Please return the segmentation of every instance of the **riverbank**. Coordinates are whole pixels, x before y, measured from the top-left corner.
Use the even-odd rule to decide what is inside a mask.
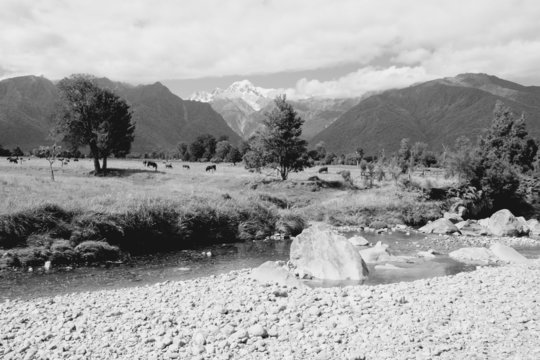
[[[91,292],[41,298],[28,301],[16,300],[3,303],[0,309],[0,357],[4,359],[191,359],[427,359],[435,357],[443,359],[536,359],[540,357],[538,338],[540,331],[540,260],[534,260],[528,265],[512,265],[484,268],[472,272],[425,280],[387,285],[307,289],[279,288],[253,282],[247,270],[181,282],[169,282],[136,288]]]

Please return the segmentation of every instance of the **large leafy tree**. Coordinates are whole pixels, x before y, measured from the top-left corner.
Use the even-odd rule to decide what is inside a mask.
[[[93,77],[86,75],[73,75],[61,80],[58,85],[60,91],[61,99],[56,114],[56,123],[55,132],[74,149],[83,146],[88,146],[94,162],[95,173],[107,172],[107,158],[111,156],[123,157],[129,153],[134,137],[135,125],[133,121],[129,105],[125,101],[109,90],[100,88]]]
[[[274,101],[276,106],[272,111],[265,114],[266,117],[263,122],[265,128],[260,132],[258,136],[262,150],[262,161],[265,166],[271,167],[277,170],[282,180],[286,180],[290,172],[300,171],[307,165],[307,158],[306,141],[300,138],[304,121],[297,114],[293,107],[286,100],[285,95],[277,97]]]

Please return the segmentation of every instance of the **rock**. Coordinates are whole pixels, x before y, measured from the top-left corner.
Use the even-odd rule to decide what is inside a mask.
[[[370,248],[364,249],[358,251],[363,260],[367,263],[375,263],[383,261],[388,261],[392,258],[388,251],[388,245],[383,243],[379,241],[376,245]]]
[[[283,286],[295,287],[299,288],[306,287],[302,282],[297,279],[294,275],[284,268],[273,261],[267,261],[258,267],[253,269],[251,272],[251,277],[256,280],[265,283],[276,283]]]
[[[520,254],[514,249],[508,246],[504,245],[500,243],[495,243],[489,248],[495,256],[502,261],[512,263],[526,263],[530,261],[527,258]]]
[[[195,345],[205,345],[206,341],[206,337],[203,333],[199,332],[198,332],[194,334],[192,338],[192,343]]]
[[[488,229],[481,225],[477,222],[470,220],[466,220],[455,224],[462,234],[462,235],[471,236],[482,236],[489,235],[490,233]]]
[[[50,271],[51,267],[51,261],[46,261],[44,265],[44,267],[43,267],[46,272]]]
[[[422,251],[418,252],[418,256],[428,258],[433,258],[437,255],[439,255],[441,254],[432,249],[430,249],[426,251]]]
[[[487,226],[488,230],[494,235],[499,236],[519,236],[528,233],[528,227],[526,221],[518,219],[507,209],[503,209],[498,211],[492,215],[489,219]]]
[[[241,342],[246,340],[249,336],[248,331],[245,329],[239,329],[230,336],[230,339],[234,341]]]
[[[364,261],[356,249],[345,237],[340,235],[324,224],[315,224],[305,230],[293,240],[290,250],[290,261],[297,269],[301,269],[311,274],[316,278],[330,280],[362,280],[366,278],[368,274],[368,270]]]
[[[458,214],[456,213],[446,212],[443,214],[443,218],[450,220],[453,224],[463,221],[463,218]]]
[[[445,218],[442,218],[427,224],[418,230],[424,233],[445,234],[451,234],[457,232],[459,233],[459,229],[449,220]]]
[[[449,253],[449,257],[457,261],[466,263],[471,264],[479,264],[484,265],[496,262],[497,259],[494,255],[489,249],[482,247],[471,247],[467,248],[462,248]]]
[[[527,221],[527,225],[529,229],[529,236],[537,238],[540,237],[540,223],[538,220],[534,219],[531,219]]]
[[[348,240],[352,245],[357,246],[367,246],[370,244],[368,240],[361,236],[357,235],[348,239]]]
[[[263,326],[259,324],[255,324],[248,328],[248,333],[249,337],[262,337],[264,338],[268,336],[267,332],[263,327]]]

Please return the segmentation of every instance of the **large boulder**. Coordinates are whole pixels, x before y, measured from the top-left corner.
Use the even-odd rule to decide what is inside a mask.
[[[388,253],[388,245],[383,243],[379,241],[376,245],[370,248],[359,250],[359,254],[366,263],[375,263],[384,261],[388,261],[392,260],[392,256]]]
[[[450,253],[449,252],[449,257],[457,261],[462,262],[469,264],[484,265],[494,263],[498,260],[494,255],[489,249],[482,247],[472,247],[468,248],[461,248]]]
[[[258,267],[251,270],[251,276],[252,278],[263,283],[279,284],[281,286],[295,287],[300,288],[307,286],[299,280],[291,273],[281,265],[277,262],[271,261],[267,261]]]
[[[462,235],[471,236],[483,236],[488,235],[490,234],[489,230],[481,225],[477,222],[472,220],[466,220],[455,224],[462,234]]]
[[[525,257],[517,252],[516,250],[508,246],[504,245],[500,243],[494,243],[490,248],[493,254],[500,260],[505,262],[514,263],[527,263],[529,260]]]
[[[519,236],[528,233],[528,227],[525,221],[518,219],[507,209],[503,209],[496,212],[490,217],[487,223],[487,227],[490,232],[494,235],[499,236]]]
[[[293,240],[290,250],[290,262],[301,272],[307,272],[316,278],[330,280],[362,280],[366,278],[368,274],[368,270],[365,263],[355,247],[347,239],[331,229],[327,226],[319,223],[313,225],[305,230]]]
[[[445,234],[451,234],[455,232],[459,233],[459,229],[449,220],[445,218],[442,218],[427,224],[418,230],[424,233]]]

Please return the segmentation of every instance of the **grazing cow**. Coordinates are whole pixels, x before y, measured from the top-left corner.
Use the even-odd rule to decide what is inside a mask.
[[[184,165],[182,166],[184,169],[188,169],[189,171],[190,167],[189,165]]]
[[[328,167],[321,167],[318,171],[318,173],[322,174],[323,173],[328,174]]]
[[[74,162],[78,162],[80,160],[78,158],[74,158],[73,160]]]
[[[216,171],[217,169],[215,163],[214,165],[210,165],[206,167],[206,172],[212,171]]]
[[[165,167],[168,168],[172,169],[173,168],[172,164],[166,164]]]
[[[16,158],[8,157],[7,160],[11,163],[19,164],[18,163],[18,159]]]
[[[152,161],[147,161],[147,167],[153,167],[156,172],[158,167],[157,163],[156,163]]]

